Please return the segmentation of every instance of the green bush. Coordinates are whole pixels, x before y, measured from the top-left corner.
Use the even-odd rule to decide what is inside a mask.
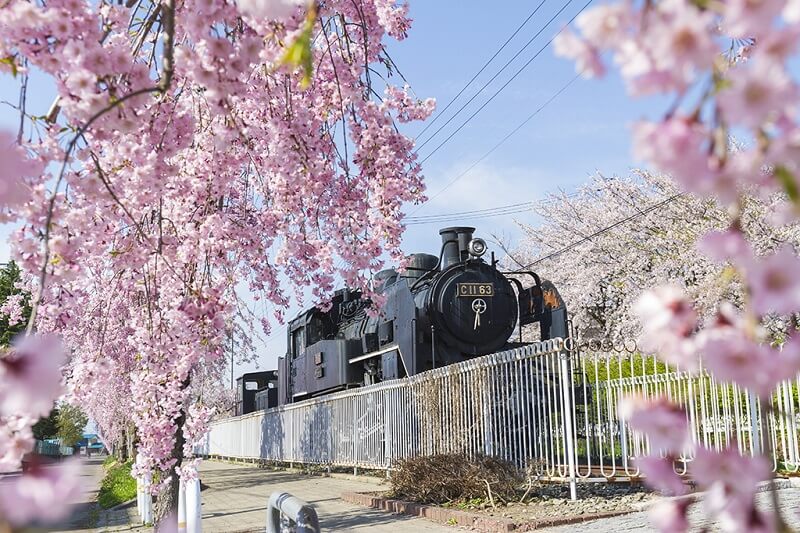
[[[136,498],[137,492],[137,486],[136,481],[131,475],[132,462],[128,462],[120,464],[112,461],[101,484],[97,500],[100,506],[107,509]]]

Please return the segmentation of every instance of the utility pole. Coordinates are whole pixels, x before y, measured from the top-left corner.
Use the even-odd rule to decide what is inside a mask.
[[[231,389],[234,390],[234,345],[233,328],[232,326],[229,334],[230,338],[230,347],[231,359],[230,363],[231,371]]]

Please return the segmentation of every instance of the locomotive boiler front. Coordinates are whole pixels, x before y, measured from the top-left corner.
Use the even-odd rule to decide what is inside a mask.
[[[466,355],[476,356],[495,352],[504,346],[513,332],[518,318],[518,301],[510,282],[497,269],[483,261],[480,257],[485,249],[485,244],[472,238],[474,228],[466,227],[443,228],[440,232],[443,244],[442,270],[434,279],[428,289],[425,297],[428,316],[436,339]]]

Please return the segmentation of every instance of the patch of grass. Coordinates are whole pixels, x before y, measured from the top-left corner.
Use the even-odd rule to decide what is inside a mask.
[[[107,509],[135,498],[137,494],[136,480],[131,475],[131,470],[132,462],[128,462],[121,464],[113,464],[107,470],[101,485],[97,500],[99,504],[102,508]]]
[[[102,465],[105,470],[107,470],[116,463],[116,459],[113,455],[109,455],[104,461]]]

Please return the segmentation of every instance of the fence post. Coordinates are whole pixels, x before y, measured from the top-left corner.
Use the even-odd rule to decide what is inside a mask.
[[[561,348],[558,352],[560,363],[563,415],[562,424],[564,436],[565,448],[565,453],[568,467],[570,491],[570,497],[573,501],[577,499],[577,481],[575,459],[575,447],[573,427],[573,415],[575,407],[573,403],[571,391],[572,377],[570,372],[571,352],[563,344]]]
[[[283,514],[296,523],[296,533],[320,533],[320,528],[318,518],[314,509],[307,503],[287,493],[275,492],[270,496],[268,504],[266,526],[267,533],[281,533],[280,517]]]
[[[762,436],[759,430],[758,400],[754,392],[748,391],[747,400],[748,398],[751,430],[751,447],[753,456],[761,454],[761,440]]]

